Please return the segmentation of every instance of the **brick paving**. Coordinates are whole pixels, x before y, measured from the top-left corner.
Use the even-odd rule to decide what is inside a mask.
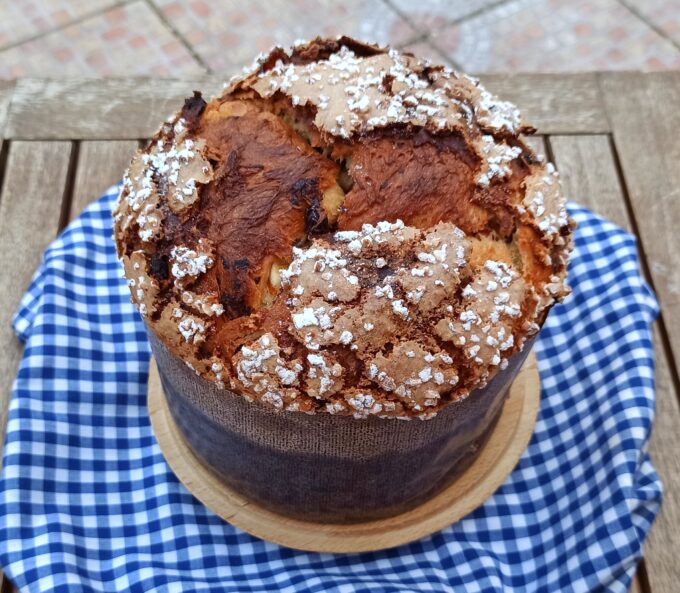
[[[26,76],[53,77],[63,77],[74,76],[95,77],[148,75],[163,77],[199,75],[205,71],[196,61],[188,49],[160,20],[154,10],[142,0],[105,11],[0,52],[0,76],[11,78]],[[0,13],[3,9],[4,3],[0,3]],[[52,0],[42,0],[47,3]]]
[[[556,72],[596,70],[626,70],[635,69],[652,70],[680,68],[680,53],[671,40],[661,35],[617,0],[512,0],[476,16],[433,32],[430,39],[454,62],[473,72],[502,72],[511,71]]]
[[[246,3],[233,0],[14,0],[0,3],[0,77],[38,76],[49,77],[84,76],[189,76],[204,73],[233,74],[274,43],[288,44],[296,39],[344,33],[361,38],[396,45],[471,72],[551,72],[630,69],[655,70],[680,68],[680,0],[448,0],[257,0]]]

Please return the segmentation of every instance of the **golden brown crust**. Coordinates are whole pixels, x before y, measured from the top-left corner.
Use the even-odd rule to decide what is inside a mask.
[[[222,96],[206,103],[198,92],[132,161],[115,214],[115,239],[135,301],[150,328],[198,373],[220,385],[278,409],[343,414],[425,418],[484,384],[538,329],[551,305],[568,294],[564,281],[572,231],[554,169],[540,161],[521,138],[531,131],[513,105],[494,99],[476,80],[402,54],[342,38],[335,40],[318,39],[288,51],[278,48],[259,59],[251,73],[232,82]]]

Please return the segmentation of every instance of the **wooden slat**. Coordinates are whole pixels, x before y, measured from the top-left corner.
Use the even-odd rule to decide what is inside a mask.
[[[609,131],[609,125],[599,91],[596,74],[522,74],[498,75],[480,75],[482,82],[493,92],[503,99],[511,101],[517,104],[526,120],[533,124],[541,134],[592,133],[601,133]]]
[[[563,189],[567,198],[583,205],[617,224],[630,232],[631,227],[609,139],[606,135],[594,135],[592,136],[550,136],[550,142],[553,154],[561,173]]]
[[[7,163],[0,203],[0,263],[13,281],[0,285],[0,353],[0,453],[4,444],[11,386],[15,377],[23,346],[15,336],[11,326],[11,319],[40,259],[42,252],[58,231],[67,180],[71,150],[70,142],[19,142],[12,143]],[[18,590],[0,571],[0,586],[2,590],[13,593]],[[18,253],[17,246],[22,246]]]
[[[70,143],[33,143],[15,142],[8,158],[0,202],[0,265],[9,272],[12,281],[0,286],[0,366],[0,469],[2,465],[2,449],[4,444],[11,387],[15,376],[23,347],[14,335],[11,325],[11,318],[26,287],[44,247],[57,232],[61,214],[71,149]],[[13,84],[9,85],[0,80],[0,137],[1,139]],[[18,590],[0,569],[0,591],[14,593]],[[17,254],[16,245],[21,245],[21,258],[11,262],[11,254]],[[37,228],[31,223],[36,212],[40,212]],[[34,202],[25,196],[35,196]],[[31,174],[34,166],[36,175]],[[42,209],[34,211],[33,206]]]
[[[201,89],[207,96],[220,91],[223,79],[212,77],[190,81],[139,79],[65,80],[22,79],[16,84],[7,125],[7,137],[21,139],[48,139],[63,138],[86,139],[129,139],[147,137],[154,133],[160,122],[181,106],[183,100],[194,89]],[[592,74],[556,75],[484,75],[483,82],[504,99],[513,101],[519,105],[528,120],[538,127],[542,133],[588,133],[608,131],[609,127],[599,96],[596,76]]]
[[[650,454],[664,484],[664,498],[660,513],[652,529],[645,548],[646,573],[652,593],[677,593],[680,583],[680,563],[677,558],[680,547],[680,409],[677,390],[670,372],[670,363],[664,351],[658,329],[654,330],[657,369],[656,373],[657,385],[657,400],[655,424],[650,444]]]
[[[78,158],[78,163],[75,180],[73,197],[70,209],[70,220],[76,217],[91,201],[99,196],[109,187],[122,179],[125,170],[138,146],[137,140],[122,140],[120,141],[85,141],[80,144]]]
[[[616,223],[630,232],[631,226],[609,139],[606,135],[594,135],[592,136],[551,136],[549,140],[552,153],[560,172],[563,188],[568,198],[581,204]],[[630,593],[643,593],[643,587],[637,574],[631,583]]]
[[[0,353],[0,442],[4,443],[7,411],[12,383],[15,377],[22,349],[12,330],[11,320],[37,266],[44,249],[57,233],[68,170],[71,147],[69,142],[13,142],[10,148],[0,204],[0,266],[9,280],[0,284]]]
[[[609,139],[606,135],[595,135],[591,136],[553,136],[549,138],[550,150],[560,173],[561,181],[564,192],[570,201],[574,201],[615,222],[624,229],[630,231],[631,227],[626,208],[622,189],[618,177]],[[628,593],[644,593],[638,574],[635,574]]]
[[[678,406],[677,390],[672,381],[669,362],[657,326],[654,332],[656,358],[656,396],[657,406],[655,423],[650,443],[650,452],[665,486],[664,505],[647,541],[645,551],[645,563],[652,593],[670,593],[676,591],[675,586],[680,580],[680,572],[675,557],[680,545],[680,535],[677,528],[680,523],[680,489],[672,487],[680,475],[680,458],[677,453],[680,449],[680,410]],[[628,231],[633,228],[625,202],[624,190],[618,177],[613,151],[608,138],[603,136],[581,137],[550,137],[551,148],[561,175],[563,187],[570,198],[609,218]],[[638,581],[637,586],[644,591]]]
[[[193,89],[202,90],[208,97],[220,89],[222,83],[216,79],[190,80],[111,79],[91,80],[76,79],[62,80],[22,79],[17,82],[6,128],[7,137],[15,139],[133,139],[149,137],[159,128],[160,123],[182,106],[184,98],[191,95]]]
[[[680,578],[680,564],[677,560],[677,552],[680,548],[680,434],[680,412],[678,404],[677,363],[680,358],[680,276],[677,271],[677,254],[680,250],[680,235],[676,229],[680,217],[680,91],[680,72],[641,74],[623,73],[601,74],[601,87],[631,205],[635,218],[642,248],[646,255],[651,278],[660,301],[669,352],[658,353],[657,419],[650,450],[665,485],[665,498],[661,513],[650,535],[647,545],[647,574],[652,593],[676,592]]]
[[[677,229],[680,219],[680,108],[680,72],[642,74],[602,74],[602,88],[632,208],[639,226],[640,239],[649,262],[653,282],[660,299],[667,324],[674,360],[680,361],[680,277],[677,258],[680,251],[680,234]],[[680,489],[680,475],[676,484]]]

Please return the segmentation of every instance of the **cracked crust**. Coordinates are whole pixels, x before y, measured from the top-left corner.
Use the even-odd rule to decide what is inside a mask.
[[[197,92],[131,162],[114,216],[116,242],[134,302],[156,336],[198,373],[222,387],[279,410],[401,418],[431,418],[441,407],[486,384],[540,327],[550,307],[568,294],[565,279],[572,229],[554,168],[537,157],[521,138],[532,131],[512,104],[497,100],[474,79],[397,52],[341,38],[334,40],[317,39],[287,51],[277,47],[207,104]]]

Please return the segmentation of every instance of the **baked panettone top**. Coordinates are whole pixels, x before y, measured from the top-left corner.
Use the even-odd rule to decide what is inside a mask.
[[[472,78],[401,53],[343,38],[315,41],[286,50],[278,48],[258,59],[252,71],[231,81],[221,96],[206,103],[197,92],[131,162],[114,216],[117,247],[135,303],[151,329],[198,374],[245,397],[283,410],[363,416],[430,417],[441,407],[484,385],[542,324],[549,308],[569,292],[564,283],[572,229],[554,168],[533,153],[520,134],[533,132],[512,104],[497,100]]]

